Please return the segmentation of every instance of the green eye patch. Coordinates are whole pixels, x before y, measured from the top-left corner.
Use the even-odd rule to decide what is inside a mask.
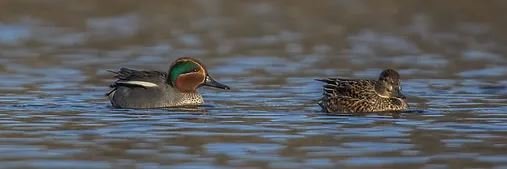
[[[169,77],[171,81],[172,82],[174,83],[179,75],[186,73],[192,72],[195,69],[199,67],[198,65],[194,63],[189,61],[184,61],[186,62],[181,62],[177,63],[173,66],[169,72]]]

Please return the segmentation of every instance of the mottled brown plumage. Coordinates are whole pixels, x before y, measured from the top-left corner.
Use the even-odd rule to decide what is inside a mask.
[[[396,111],[406,110],[408,106],[405,100],[405,96],[401,95],[401,89],[399,75],[395,70],[389,69],[385,69],[380,75],[378,80],[369,80],[351,79],[335,78],[319,79],[317,80],[325,83],[323,90],[323,95],[318,104],[321,106],[323,111],[330,113],[340,113],[373,112]]]

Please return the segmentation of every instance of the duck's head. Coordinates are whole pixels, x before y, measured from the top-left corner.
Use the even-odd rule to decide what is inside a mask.
[[[398,72],[392,69],[385,69],[379,76],[378,82],[375,87],[376,92],[381,96],[384,97],[393,98],[397,98],[406,99],[406,98],[401,92],[400,76]]]
[[[199,87],[204,86],[208,86],[216,88],[225,89],[230,89],[228,86],[220,83],[215,80],[209,75],[207,70],[203,64],[199,61],[193,58],[187,57],[181,57],[174,62],[169,69],[167,81],[168,84],[182,92],[195,92]]]

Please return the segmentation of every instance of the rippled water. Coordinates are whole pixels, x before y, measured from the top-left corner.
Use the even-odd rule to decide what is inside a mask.
[[[0,139],[0,168],[308,168],[417,168],[507,168],[507,37],[504,7],[506,1],[317,1],[186,1],[115,2],[93,1],[0,1]],[[167,70],[170,62],[182,55],[195,56],[203,61],[217,80],[232,87],[231,91],[201,89],[206,101],[206,106],[184,109],[155,109],[144,110],[112,109],[104,95],[113,76],[105,70],[126,67],[142,69]],[[404,90],[414,111],[400,114],[374,114],[329,116],[321,112],[315,101],[321,96],[321,84],[312,79],[333,76],[374,79],[380,71],[388,67],[400,70]]]

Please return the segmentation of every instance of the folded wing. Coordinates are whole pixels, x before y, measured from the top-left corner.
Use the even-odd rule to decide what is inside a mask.
[[[131,69],[126,68],[122,68],[118,71],[109,71],[115,74],[114,78],[118,79],[109,86],[113,89],[107,93],[106,96],[109,96],[115,92],[118,87],[123,86],[131,88],[141,87],[144,88],[157,87],[162,84],[164,84],[167,78],[167,74],[163,72],[153,71],[139,71]]]
[[[317,80],[325,83],[323,91],[323,95],[330,98],[344,97],[347,98],[361,98],[367,96],[371,93],[374,93],[374,82],[370,80],[356,80],[352,79],[332,78],[328,78],[324,79],[317,79]]]

